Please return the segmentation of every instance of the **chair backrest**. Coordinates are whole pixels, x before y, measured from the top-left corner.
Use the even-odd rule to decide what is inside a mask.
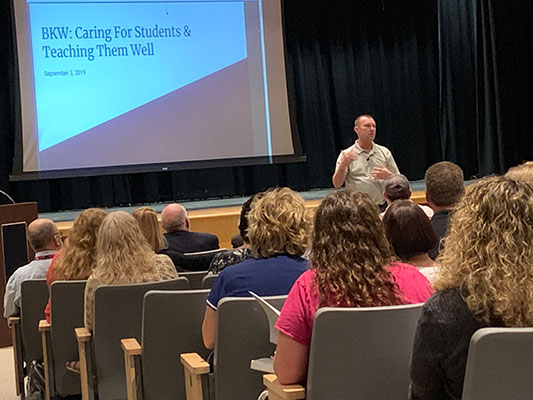
[[[42,352],[41,337],[38,329],[39,321],[44,318],[44,310],[47,304],[49,297],[49,290],[45,279],[25,280],[21,285],[21,304],[20,311],[22,338],[23,358],[28,367],[32,360],[42,360],[43,357]]]
[[[219,249],[190,253],[182,253],[172,250],[167,249],[162,251],[162,253],[168,255],[172,260],[174,264],[179,272],[188,271],[208,271],[211,261],[216,254],[222,251],[224,251],[227,249],[221,248]]]
[[[124,358],[120,343],[121,338],[135,338],[141,343],[141,331],[143,298],[145,293],[150,290],[183,290],[189,288],[189,282],[185,277],[172,280],[140,284],[109,286],[102,286],[97,288],[95,292],[93,341],[94,351],[94,366],[96,375],[98,398],[102,400],[126,399],[126,383],[124,369]]]
[[[320,308],[315,315],[310,353],[307,387],[307,400],[332,398],[339,399],[406,399],[410,382],[409,367],[417,322],[421,312],[422,304],[367,308]]]
[[[142,331],[142,364],[143,400],[158,400],[165,399],[186,400],[183,366],[180,361],[180,353],[196,352],[206,359],[209,354],[203,344],[201,329],[209,290],[189,290],[185,291],[151,291],[145,294],[144,299]]]
[[[262,382],[262,373],[250,369],[250,360],[271,356],[276,348],[269,340],[269,326],[268,321],[259,303],[253,297],[248,298],[224,298],[219,302],[217,312],[217,331],[214,358],[215,399],[220,400],[249,399],[257,398],[258,394],[264,389]],[[281,309],[287,296],[262,297],[276,308]]]
[[[207,270],[205,271],[192,271],[180,272],[179,275],[181,277],[186,277],[189,281],[190,285],[190,289],[194,290],[195,289],[201,289],[202,287],[202,281],[208,272]]]
[[[63,396],[81,394],[80,380],[80,376],[66,370],[65,363],[70,361],[77,360],[79,356],[76,338],[73,330],[84,325],[84,293],[86,282],[85,280],[76,280],[74,281],[57,281],[52,284],[50,289],[51,303],[51,325],[50,332],[53,368],[54,373],[53,382],[56,394]]]
[[[462,400],[494,400],[499,399],[528,400],[533,398],[533,328],[482,328],[474,333],[471,339],[468,354]]]
[[[204,289],[211,289],[215,281],[218,277],[218,274],[210,274],[212,273],[205,275],[202,279],[201,288]]]

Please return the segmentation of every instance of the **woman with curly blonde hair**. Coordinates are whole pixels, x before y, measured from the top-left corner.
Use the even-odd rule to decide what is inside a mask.
[[[55,255],[47,272],[46,278],[49,288],[53,282],[59,280],[86,280],[91,274],[95,266],[96,254],[96,243],[97,233],[100,226],[107,214],[104,210],[96,208],[90,208],[80,213],[74,221],[65,244],[60,252]],[[50,323],[50,299],[44,311],[46,320]]]
[[[161,232],[156,212],[151,207],[141,207],[136,209],[132,212],[132,216],[136,219],[144,235],[151,247],[153,251],[157,253],[162,250],[166,249],[168,245],[167,241]]]
[[[96,267],[87,281],[85,292],[85,326],[92,330],[93,321],[94,294],[97,287],[103,285],[115,285],[150,282],[177,278],[178,274],[170,258],[165,255],[155,255],[141,231],[139,225],[133,216],[123,211],[118,211],[109,214],[104,220],[98,232],[96,249],[97,249]]]
[[[215,323],[218,302],[224,297],[249,297],[248,291],[252,291],[262,296],[284,295],[288,293],[295,280],[308,269],[307,261],[302,257],[307,247],[310,223],[302,197],[288,188],[276,188],[266,192],[261,196],[254,197],[251,210],[248,215],[249,228],[247,232],[253,257],[224,269],[215,282],[208,297],[202,330],[205,347],[213,349],[216,335]]]
[[[390,264],[393,259],[392,251],[385,235],[384,227],[377,208],[368,195],[350,190],[339,190],[328,195],[318,207],[315,218],[310,259],[313,268],[301,275],[293,286],[283,307],[276,325],[280,332],[274,365],[280,384],[291,384],[305,380],[314,316],[318,308],[327,306],[340,307],[362,307],[385,306],[422,302],[431,294],[430,283],[415,267],[400,263]]]
[[[533,188],[526,184],[504,177],[489,177],[471,185],[452,216],[448,235],[445,240],[445,247],[440,259],[439,279],[433,284],[438,291],[425,305],[418,325],[413,352],[411,373],[412,385],[412,399],[461,399],[469,343],[472,335],[479,328],[490,326],[517,327],[533,326],[533,276],[532,272],[533,252]]]

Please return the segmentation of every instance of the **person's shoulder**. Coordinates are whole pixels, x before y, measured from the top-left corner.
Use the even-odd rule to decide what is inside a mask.
[[[414,266],[410,264],[397,261],[390,264],[388,268],[391,273],[417,277],[422,275],[423,276],[418,269]]]
[[[297,279],[295,282],[295,285],[298,285],[302,287],[310,287],[311,282],[312,282],[316,275],[315,271],[311,269],[307,269],[309,270],[304,271]]]
[[[425,313],[432,315],[434,320],[442,324],[446,324],[453,323],[460,316],[473,317],[458,288],[451,288],[436,292],[425,302],[424,309]]]
[[[381,152],[386,156],[391,156],[392,154],[390,150],[385,146],[384,145],[380,145],[374,142],[373,144],[374,148],[374,149],[372,150]]]

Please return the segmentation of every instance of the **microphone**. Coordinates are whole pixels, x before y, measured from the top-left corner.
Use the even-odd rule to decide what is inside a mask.
[[[375,153],[373,153],[371,153],[371,155],[370,153],[366,159],[367,163],[370,159],[374,154]]]
[[[16,204],[16,203],[10,195],[9,195],[5,192],[1,190],[0,189],[0,194],[1,194],[8,198],[12,204]]]

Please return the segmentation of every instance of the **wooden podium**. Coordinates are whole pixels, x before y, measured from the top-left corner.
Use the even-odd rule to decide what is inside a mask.
[[[21,203],[4,205],[0,205],[0,227],[5,224],[23,222],[29,223],[36,219],[38,215],[36,202],[29,202],[27,203]],[[5,292],[6,280],[6,267],[4,264],[4,248],[3,243],[0,243],[0,298],[1,302],[0,309],[1,313],[0,322],[0,347],[11,346],[11,333],[7,326],[7,321],[3,316],[4,311],[3,302]],[[28,253],[28,259],[33,259],[34,255],[30,247]]]

